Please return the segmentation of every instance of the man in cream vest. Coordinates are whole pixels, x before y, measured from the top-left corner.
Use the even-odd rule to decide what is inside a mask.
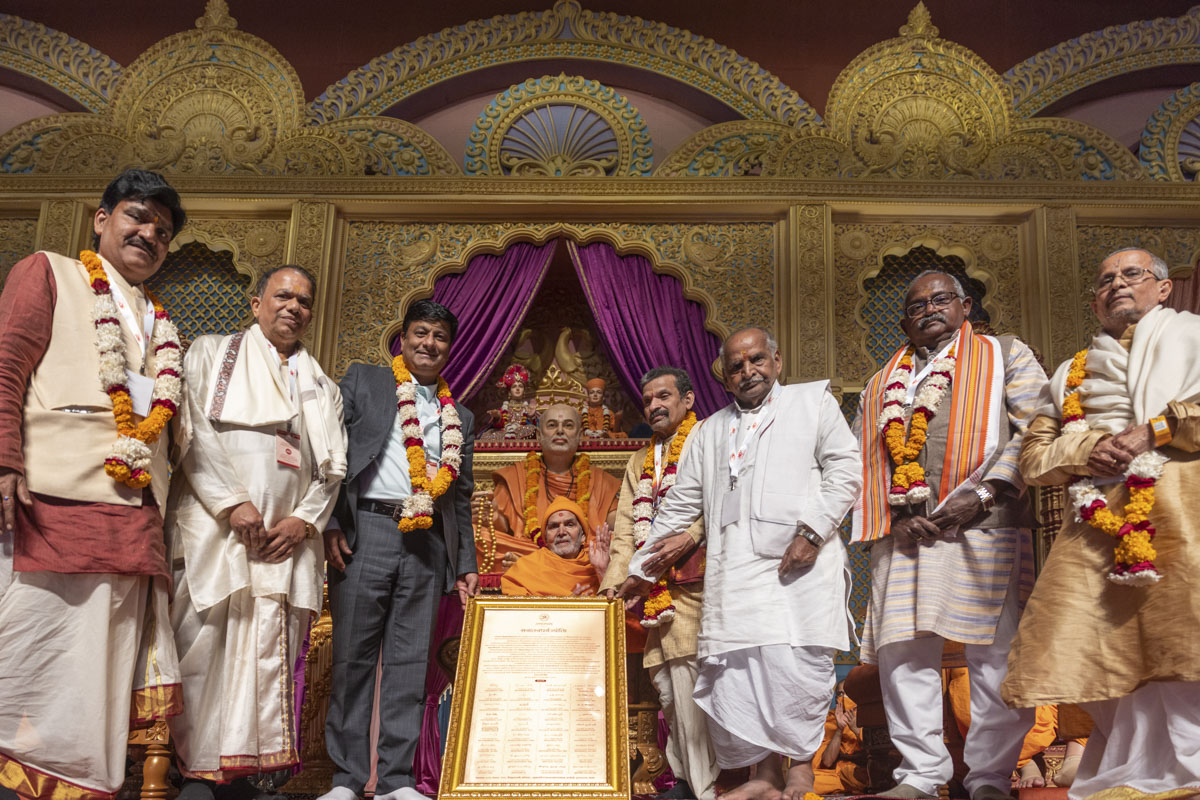
[[[699,516],[704,518],[707,558],[697,657],[700,667],[693,698],[707,716],[719,767],[729,769],[758,765],[753,779],[724,796],[733,800],[787,800],[799,800],[814,787],[811,762],[823,738],[825,717],[835,689],[834,652],[850,648],[855,626],[846,606],[851,581],[846,550],[836,531],[860,488],[861,468],[857,446],[826,381],[782,387],[777,380],[783,364],[776,343],[764,328],[735,331],[721,347],[725,383],[736,401],[707,419],[689,440],[675,484],[660,506],[648,541],[633,557],[620,596],[649,591],[649,578],[663,572],[695,543],[686,530]],[[785,781],[779,756],[793,759]]]
[[[341,393],[300,341],[310,324],[317,283],[305,269],[286,265],[261,276],[250,304],[256,321],[249,329],[227,336],[201,336],[191,345],[186,360],[190,442],[172,493],[166,524],[172,544],[176,590],[171,615],[180,664],[185,707],[170,723],[182,773],[190,780],[180,793],[181,798],[212,798],[211,782],[286,770],[299,764],[294,697],[294,666],[313,617],[321,611],[324,572],[322,536],[346,468]]]
[[[27,797],[108,798],[122,786],[126,771],[126,745],[130,720],[146,722],[179,713],[181,702],[175,650],[167,617],[168,572],[161,515],[168,489],[166,426],[182,402],[181,352],[175,327],[142,286],[162,266],[171,240],[187,219],[175,191],[158,174],[129,169],[107,186],[93,221],[96,251],[82,251],[79,259],[41,251],[13,266],[0,297],[0,785]]]

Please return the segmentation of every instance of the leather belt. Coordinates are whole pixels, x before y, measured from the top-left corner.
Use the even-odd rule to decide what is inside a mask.
[[[390,517],[395,521],[399,522],[403,513],[402,505],[389,503],[367,499],[359,500],[358,508],[373,513]]]

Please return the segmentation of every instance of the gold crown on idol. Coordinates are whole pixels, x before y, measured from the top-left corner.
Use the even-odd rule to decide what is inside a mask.
[[[577,380],[561,370],[557,363],[552,363],[547,369],[543,375],[535,393],[536,408],[540,413],[553,404],[566,404],[577,408],[581,414],[585,413],[586,403],[586,395],[582,384]]]

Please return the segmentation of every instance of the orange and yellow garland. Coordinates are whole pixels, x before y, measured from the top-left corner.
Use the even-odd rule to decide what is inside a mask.
[[[149,468],[152,455],[149,446],[156,441],[177,411],[182,395],[182,353],[177,331],[160,302],[146,289],[145,293],[154,310],[154,330],[146,353],[153,354],[157,370],[149,414],[139,422],[135,422],[131,395],[127,385],[125,347],[120,325],[119,314],[102,259],[93,251],[84,249],[79,257],[87,271],[89,284],[96,297],[94,312],[97,348],[100,356],[100,378],[103,389],[111,399],[118,437],[105,461],[105,471],[111,478],[131,488],[140,489],[152,484]]]
[[[683,447],[697,420],[696,413],[689,411],[681,422],[667,450],[661,478],[657,487],[654,486],[656,445],[662,440],[656,433],[653,437],[644,459],[635,497],[633,501],[633,530],[635,549],[642,549],[649,537],[652,518],[660,502],[674,484]],[[654,584],[644,604],[642,624],[646,627],[655,627],[673,619],[676,611],[665,573]]]
[[[525,535],[539,546],[544,546],[544,537],[538,520],[537,500],[540,482],[545,467],[539,452],[529,452],[525,459],[525,481],[524,512]],[[575,499],[585,516],[580,521],[586,529],[588,506],[591,497],[590,476],[590,459],[585,452],[576,455],[572,465],[572,471],[576,493]]]
[[[926,443],[929,420],[934,416],[952,381],[955,363],[955,348],[951,348],[948,354],[935,360],[927,377],[913,400],[913,409],[907,432],[904,415],[908,389],[913,376],[913,346],[908,346],[885,387],[880,422],[883,438],[894,465],[891,489],[887,497],[890,505],[923,504],[932,494],[925,480],[925,472],[917,460]]]
[[[405,532],[431,528],[433,519],[434,500],[444,494],[457,478],[461,467],[463,439],[460,420],[447,383],[439,375],[437,392],[441,430],[441,458],[439,468],[432,481],[429,480],[421,426],[416,409],[416,386],[401,354],[392,360],[392,371],[397,387],[397,407],[405,442],[412,492],[402,503],[402,512],[398,521],[398,529]]]
[[[1156,530],[1148,521],[1155,502],[1155,485],[1162,472],[1165,456],[1153,449],[1135,457],[1126,469],[1124,483],[1130,494],[1122,515],[1115,514],[1108,506],[1106,496],[1098,490],[1092,480],[1086,476],[1078,479],[1069,486],[1069,493],[1079,521],[1085,521],[1091,526],[1120,540],[1114,549],[1114,567],[1108,578],[1114,582],[1132,585],[1144,585],[1158,581],[1161,577],[1153,562],[1157,555],[1152,542]],[[1080,387],[1086,377],[1086,362],[1088,350],[1084,348],[1073,357],[1065,385],[1062,432],[1066,433],[1085,432],[1090,429],[1085,421],[1080,394]]]

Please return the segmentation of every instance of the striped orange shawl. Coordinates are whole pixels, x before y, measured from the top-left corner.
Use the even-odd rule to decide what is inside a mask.
[[[988,429],[993,417],[994,380],[1004,381],[1004,374],[995,375],[999,343],[993,338],[974,334],[970,322],[964,322],[958,333],[949,412],[949,432],[937,496],[941,501],[985,464],[995,447],[996,434]],[[863,488],[854,510],[852,542],[872,541],[890,534],[891,509],[887,500],[892,472],[891,458],[879,427],[879,419],[886,382],[907,349],[908,345],[895,352],[883,369],[871,378],[862,392],[860,411],[860,436],[864,479]]]

